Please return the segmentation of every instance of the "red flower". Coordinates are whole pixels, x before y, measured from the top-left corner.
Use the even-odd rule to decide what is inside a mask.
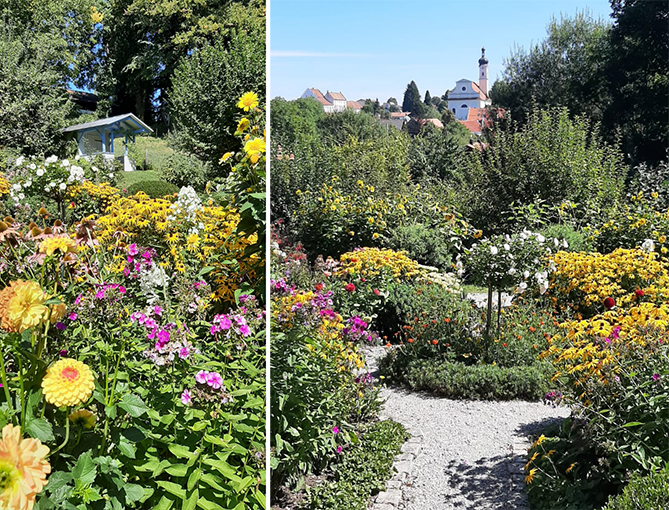
[[[345,286],[345,290],[351,293],[355,291],[355,286],[353,283],[349,283]]]
[[[380,295],[380,293],[379,289],[374,289],[373,291],[375,295],[378,295],[376,296]]]
[[[413,338],[409,338],[408,341],[409,343],[413,343],[414,341],[414,339]]]
[[[324,284],[323,283],[319,283],[315,285],[315,287],[316,291],[320,291],[324,288]]]
[[[502,343],[503,347],[507,347],[507,343]]]
[[[615,300],[611,297],[606,297],[603,303],[606,309],[609,310],[613,309],[615,306]]]
[[[641,289],[637,289],[635,292],[636,297],[643,297],[645,294],[643,290]]]
[[[435,345],[439,344],[438,343],[438,340],[434,339],[436,340],[432,340],[432,344]]]

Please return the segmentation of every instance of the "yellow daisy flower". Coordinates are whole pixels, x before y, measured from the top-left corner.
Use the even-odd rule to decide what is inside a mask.
[[[237,106],[245,111],[249,111],[251,109],[256,107],[259,103],[257,94],[251,92],[243,94],[238,103]]]

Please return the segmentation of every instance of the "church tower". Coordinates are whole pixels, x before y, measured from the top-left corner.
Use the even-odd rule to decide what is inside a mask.
[[[488,95],[488,60],[485,56],[485,49],[483,46],[482,51],[482,55],[478,62],[479,64],[479,87],[487,97]]]

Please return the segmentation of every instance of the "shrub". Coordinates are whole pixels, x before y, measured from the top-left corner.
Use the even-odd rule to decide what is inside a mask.
[[[621,494],[611,498],[603,510],[655,510],[669,508],[669,468],[665,467],[664,469],[646,476],[634,475]]]
[[[561,246],[561,251],[576,252],[590,252],[594,250],[593,244],[588,235],[568,224],[553,224],[541,230],[541,233],[547,238],[553,238],[567,241],[566,242],[566,246]]]
[[[335,466],[334,480],[329,480],[308,492],[309,502],[307,506],[314,510],[363,510],[367,508],[370,497],[385,489],[386,482],[393,474],[393,462],[407,436],[404,426],[392,421],[380,421],[364,428],[357,444],[351,444],[340,453],[340,460]]]
[[[480,400],[504,400],[521,399],[535,401],[545,396],[549,388],[549,372],[545,367],[537,366],[505,368],[493,365],[468,365],[436,359],[414,359],[407,364],[402,382],[415,390],[423,390],[445,398]],[[381,373],[389,377],[393,377],[393,371],[388,369],[393,362],[391,353],[390,359],[383,360]]]
[[[168,182],[155,180],[148,180],[134,183],[127,188],[127,196],[133,196],[140,192],[145,194],[152,199],[157,199],[171,196],[179,192],[179,188],[173,184]]]
[[[178,187],[187,186],[191,186],[199,192],[203,192],[206,184],[212,172],[211,165],[203,162],[196,157],[191,155],[187,155],[180,152],[175,152],[167,158],[165,166],[163,169],[163,177],[170,183]]]
[[[452,260],[451,256],[454,250],[450,245],[450,239],[443,237],[437,232],[420,223],[396,227],[390,234],[388,242],[389,247],[397,251],[406,251],[409,257],[421,264],[435,267],[442,270],[450,269]]]

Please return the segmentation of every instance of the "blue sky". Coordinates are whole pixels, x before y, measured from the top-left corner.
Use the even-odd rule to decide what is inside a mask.
[[[489,66],[490,87],[502,72],[504,59],[509,56],[515,44],[525,48],[544,39],[551,16],[572,15],[578,10],[588,9],[594,17],[608,19],[611,11],[609,0],[289,0],[270,0],[270,97],[298,98],[308,87],[341,92],[350,100],[378,97],[381,103],[393,95],[401,102],[407,84],[415,79],[422,97],[427,89],[433,95],[441,95],[461,78],[476,80],[481,47],[485,45]]]

